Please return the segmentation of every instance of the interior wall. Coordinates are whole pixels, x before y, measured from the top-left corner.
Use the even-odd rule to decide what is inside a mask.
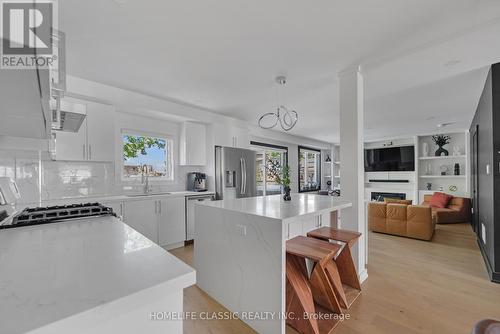
[[[488,75],[483,92],[480,99],[477,110],[472,122],[470,130],[472,135],[476,128],[478,129],[478,166],[477,170],[478,178],[478,200],[475,204],[474,210],[479,218],[479,227],[476,232],[478,236],[478,242],[483,251],[483,255],[488,267],[495,271],[500,270],[500,239],[497,235],[500,229],[500,222],[495,222],[495,215],[500,214],[500,197],[497,196],[500,191],[500,176],[495,160],[498,160],[498,153],[496,159],[494,157],[495,153],[500,147],[498,140],[495,146],[495,137],[500,138],[500,118],[498,107],[500,107],[500,70],[499,65],[494,65]]]

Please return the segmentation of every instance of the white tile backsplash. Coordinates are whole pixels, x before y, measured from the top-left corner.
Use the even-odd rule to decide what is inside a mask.
[[[84,162],[52,161],[42,161],[42,200],[51,200],[65,198],[74,198],[92,196],[99,196],[113,194],[114,168],[114,163],[92,162]]]
[[[141,192],[143,189],[140,180],[132,182],[119,182],[120,175],[116,176],[114,163],[110,162],[66,161],[53,161],[42,155],[37,151],[24,151],[0,150],[0,177],[6,176],[14,179],[18,185],[22,198],[22,203],[35,204],[43,201],[94,196],[102,196]],[[182,191],[186,190],[186,177],[188,172],[204,172],[204,167],[197,167],[175,166],[175,181],[169,182],[156,182],[150,179],[153,192],[161,192]]]

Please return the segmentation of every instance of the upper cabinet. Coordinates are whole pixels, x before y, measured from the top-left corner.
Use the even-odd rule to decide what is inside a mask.
[[[220,146],[228,147],[243,148],[247,149],[250,145],[250,137],[249,132],[247,129],[226,125],[218,124],[213,126],[214,132],[214,137],[215,145]]]
[[[114,120],[115,115],[113,106],[96,102],[72,98],[65,98],[61,100],[61,109],[72,113],[85,114],[86,116],[78,132],[74,132],[56,131],[56,151],[55,156],[56,160],[83,161],[114,161],[114,145],[115,141]]]
[[[192,122],[184,122],[182,125],[180,139],[180,165],[202,166],[206,165],[206,126],[203,124]]]
[[[88,156],[88,160],[95,161],[114,161],[115,157],[114,145],[115,141],[115,133],[114,129],[115,117],[114,106],[92,102],[87,102],[87,134]]]

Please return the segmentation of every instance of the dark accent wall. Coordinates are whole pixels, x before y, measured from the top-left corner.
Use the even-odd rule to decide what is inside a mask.
[[[479,102],[478,107],[470,128],[471,138],[471,149],[474,150],[474,133],[477,128],[477,202],[473,203],[474,213],[477,217],[476,233],[478,237],[478,243],[481,249],[491,279],[500,283],[500,165],[500,64],[495,64],[491,68],[486,81],[484,89]],[[474,154],[471,154],[471,165],[474,165]],[[490,172],[486,173],[488,168]]]

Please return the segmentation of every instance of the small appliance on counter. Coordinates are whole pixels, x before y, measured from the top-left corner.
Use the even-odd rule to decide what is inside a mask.
[[[187,190],[189,191],[202,192],[207,191],[207,176],[205,173],[195,172],[189,172],[187,176]]]

